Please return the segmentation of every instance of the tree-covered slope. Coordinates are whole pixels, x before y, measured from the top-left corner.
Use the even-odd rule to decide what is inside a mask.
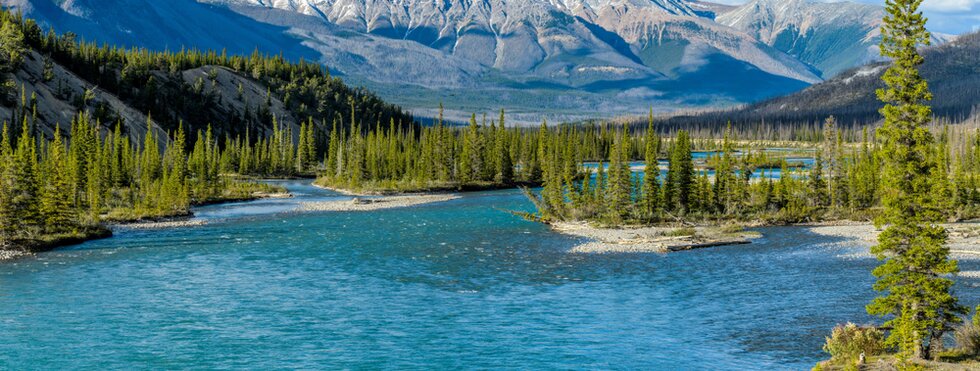
[[[45,31],[32,19],[23,19],[11,14],[22,36],[24,49],[21,63],[10,66],[0,106],[0,117],[10,122],[19,122],[25,114],[14,109],[18,100],[36,100],[38,109],[29,115],[36,115],[43,131],[50,135],[57,124],[64,130],[78,111],[89,111],[106,129],[121,121],[124,130],[135,136],[142,135],[147,125],[147,116],[151,117],[153,126],[165,131],[172,131],[182,122],[190,132],[211,125],[218,136],[251,134],[253,138],[267,134],[275,123],[297,128],[300,123],[310,120],[324,128],[336,120],[342,124],[350,123],[352,111],[355,119],[363,122],[412,124],[413,118],[398,107],[387,103],[368,91],[349,87],[319,64],[302,62],[294,63],[280,56],[268,56],[256,52],[248,56],[232,55],[211,51],[152,52],[145,49],[129,49],[79,41],[74,33],[57,34]]]
[[[836,116],[839,122],[846,125],[874,123],[882,118],[878,112],[881,105],[875,94],[875,90],[882,87],[881,76],[887,66],[883,63],[873,63],[843,72],[836,78],[809,87],[797,93],[772,99],[731,111],[721,111],[692,116],[675,117],[668,122],[677,124],[692,123],[722,123],[729,120],[738,123],[813,123],[820,122],[830,115]],[[944,117],[953,122],[959,122],[973,114],[980,103],[980,32],[959,36],[952,42],[938,46],[926,48],[922,53],[925,62],[921,68],[922,75],[926,78],[934,98],[930,104],[937,117]]]

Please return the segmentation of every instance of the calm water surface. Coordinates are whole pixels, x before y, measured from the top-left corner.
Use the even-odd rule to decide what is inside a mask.
[[[872,297],[870,269],[877,263],[860,244],[815,236],[795,227],[765,229],[766,237],[751,245],[669,254],[576,255],[565,252],[578,242],[505,212],[530,207],[517,191],[503,191],[469,194],[453,202],[367,213],[295,213],[296,201],[344,197],[294,182],[286,183],[298,199],[205,207],[196,213],[211,223],[201,227],[147,231],[119,231],[115,237],[0,265],[0,369],[267,368],[378,368],[667,369],[806,369],[823,357],[819,347],[832,325],[844,321],[869,321],[862,307]],[[975,303],[980,295],[976,280],[962,278],[956,287],[965,303]],[[977,261],[961,261],[963,270],[978,270]]]

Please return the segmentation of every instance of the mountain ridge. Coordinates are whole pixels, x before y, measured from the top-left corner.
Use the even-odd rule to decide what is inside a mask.
[[[433,115],[439,103],[445,103],[449,115],[461,120],[473,112],[509,108],[520,122],[522,115],[537,117],[528,121],[594,118],[641,112],[653,105],[658,111],[743,104],[793,92],[820,81],[838,66],[821,61],[835,60],[842,51],[857,56],[843,65],[863,63],[868,53],[865,37],[828,46],[806,32],[795,37],[799,50],[761,36],[763,31],[720,22],[748,9],[748,4],[737,7],[687,0],[580,0],[514,1],[496,0],[428,2],[413,0],[173,0],[163,5],[147,0],[104,0],[1,0],[30,13],[68,13],[41,19],[72,19],[82,30],[106,41],[140,39],[146,31],[130,26],[132,15],[118,8],[145,8],[156,11],[150,22],[149,48],[196,41],[193,35],[228,24],[235,37],[228,48],[239,51],[251,44],[264,52],[321,62],[350,83],[365,86],[386,99],[413,110],[418,116]],[[168,32],[164,18],[193,13],[190,20]],[[851,18],[863,32],[877,27],[867,18]],[[772,23],[798,24],[784,13]],[[221,39],[204,37],[199,43],[216,44]],[[828,35],[823,27],[800,29],[820,31],[814,35]],[[749,4],[771,5],[767,0],[756,0]],[[803,0],[792,0],[807,7],[813,4]]]
[[[882,104],[875,95],[876,89],[884,87],[881,76],[889,65],[884,62],[873,62],[843,72],[834,78],[789,95],[777,97],[735,109],[709,112],[696,115],[681,115],[665,120],[664,125],[668,127],[677,127],[687,125],[702,125],[729,121],[736,124],[765,122],[775,124],[783,123],[794,124],[818,124],[833,114],[842,125],[866,125],[878,123],[882,119],[878,111]],[[949,122],[960,122],[977,116],[980,109],[980,31],[960,36],[946,44],[923,48],[921,52],[925,62],[920,69],[923,76],[928,82],[934,97],[930,104],[935,116]]]

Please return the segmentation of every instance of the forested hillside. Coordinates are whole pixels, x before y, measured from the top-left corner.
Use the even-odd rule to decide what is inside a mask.
[[[0,97],[0,116],[9,122],[20,123],[25,115],[33,116],[43,134],[49,138],[58,124],[64,133],[78,111],[87,111],[105,130],[120,121],[123,131],[136,139],[143,136],[149,114],[153,126],[163,132],[175,130],[181,121],[191,133],[211,125],[217,137],[250,135],[255,138],[269,134],[275,122],[298,132],[299,123],[312,119],[317,126],[334,121],[349,122],[352,111],[357,121],[411,124],[414,118],[396,106],[386,103],[368,91],[347,86],[321,65],[300,60],[295,63],[278,56],[263,55],[256,52],[249,56],[235,56],[220,52],[191,50],[158,52],[141,49],[127,49],[91,42],[80,42],[72,32],[58,33],[42,30],[35,21],[4,11],[8,26],[3,32],[3,46],[17,58],[5,59],[4,72],[7,76]],[[15,106],[32,107],[28,102],[37,102],[35,112],[19,112]]]
[[[875,94],[876,89],[882,88],[881,76],[888,64],[883,63],[874,63],[847,71],[834,79],[812,86],[797,93],[765,101],[740,109],[676,117],[667,121],[666,127],[717,125],[730,121],[739,125],[765,122],[773,125],[786,124],[816,124],[833,114],[842,125],[869,124],[882,119],[878,111],[880,104]],[[970,116],[980,104],[980,32],[959,36],[955,41],[923,50],[924,63],[920,71],[928,81],[933,94],[932,107],[937,117],[952,122],[959,122]]]
[[[72,34],[43,33],[34,21],[0,9],[0,223],[0,250],[19,249],[38,250],[110,235],[103,222],[125,222],[187,216],[192,205],[285,196],[283,189],[240,180],[244,177],[286,177],[313,175],[325,150],[317,149],[327,133],[317,127],[330,120],[330,127],[346,130],[346,124],[379,129],[392,126],[416,127],[412,116],[364,91],[349,88],[318,65],[255,54],[249,57],[230,56],[213,52],[183,51],[177,53],[130,50],[77,42]]]

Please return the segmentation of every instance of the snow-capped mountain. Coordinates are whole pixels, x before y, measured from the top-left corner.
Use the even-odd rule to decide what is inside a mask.
[[[879,27],[885,13],[882,7],[873,5],[843,2],[826,3],[803,0],[753,0],[737,8],[717,16],[716,22],[738,29],[771,46],[817,68],[824,77],[831,77],[844,70],[878,58]]]
[[[14,6],[60,31],[73,31],[88,39],[134,46],[177,49],[181,46],[220,49],[241,53],[257,48],[265,52],[319,60],[351,82],[368,86],[389,100],[414,109],[435,107],[439,101],[464,112],[504,107],[532,112],[559,112],[579,115],[640,112],[652,105],[665,109],[752,101],[801,89],[835,72],[866,61],[875,37],[881,7],[850,4],[828,7],[803,0],[755,0],[738,8],[690,0],[141,0],[0,0],[2,4]]]

